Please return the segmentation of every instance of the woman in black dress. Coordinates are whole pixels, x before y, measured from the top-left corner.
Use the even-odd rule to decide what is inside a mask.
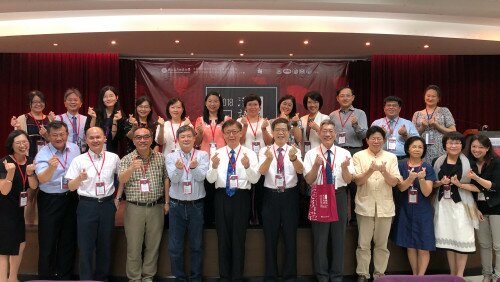
[[[30,146],[29,137],[23,130],[14,130],[8,136],[6,142],[6,150],[9,154],[1,159],[0,170],[0,281],[17,281],[17,275],[25,245],[25,231],[24,208],[28,202],[27,197],[27,188],[36,189],[38,185],[32,156],[26,156]],[[8,272],[10,277],[6,276]]]

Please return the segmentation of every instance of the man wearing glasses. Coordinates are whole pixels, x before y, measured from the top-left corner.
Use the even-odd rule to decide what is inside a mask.
[[[217,150],[211,159],[207,176],[207,181],[211,183],[215,183],[216,190],[215,195],[215,217],[218,242],[219,274],[222,281],[242,280],[244,264],[246,231],[249,219],[250,205],[251,201],[250,192],[251,184],[256,184],[260,177],[258,170],[258,161],[257,156],[254,151],[240,144],[242,125],[237,121],[230,119],[225,122],[222,126],[222,131],[224,135],[224,139],[227,145]]]
[[[68,142],[68,127],[63,121],[52,121],[47,127],[48,138],[50,143],[42,147],[35,158],[36,172],[40,185],[40,190],[38,194],[38,210],[39,222],[38,229],[39,251],[38,273],[41,280],[71,280],[73,269],[76,246],[76,210],[78,202],[76,192],[69,191],[67,181],[64,177],[73,159],[80,154],[80,149],[76,144]]]
[[[137,128],[133,134],[133,141],[136,149],[124,157],[121,161],[119,172],[119,181],[124,184],[124,189],[119,189],[115,201],[120,202],[123,191],[126,196],[127,204],[124,219],[124,227],[127,240],[127,250],[126,271],[129,281],[152,281],[157,271],[157,263],[164,222],[164,216],[169,210],[169,195],[168,191],[169,185],[163,153],[153,151],[150,147],[152,143],[152,133],[149,128]],[[144,244],[144,254],[142,254]]]

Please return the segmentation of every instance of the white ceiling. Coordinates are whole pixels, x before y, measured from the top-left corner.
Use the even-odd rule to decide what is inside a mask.
[[[54,1],[42,0],[0,0],[0,52],[116,52],[124,56],[136,57],[205,58],[256,58],[279,59],[285,58],[304,59],[366,58],[374,54],[500,54],[500,0],[433,0],[362,0],[346,1],[282,0],[266,1],[214,0],[157,1],[69,0]],[[368,48],[364,43],[368,41],[372,44]],[[310,41],[308,45],[303,44],[304,39]],[[117,45],[109,44],[114,39]],[[242,39],[244,44],[237,43]]]

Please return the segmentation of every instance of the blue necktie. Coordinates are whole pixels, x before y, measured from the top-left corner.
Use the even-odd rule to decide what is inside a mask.
[[[230,189],[230,176],[236,173],[233,170],[233,164],[235,169],[236,169],[235,151],[231,149],[230,154],[231,154],[230,159],[228,165],[227,173],[226,186],[226,194],[230,197],[234,196],[236,189]]]
[[[78,131],[76,119],[77,119],[74,115],[71,119],[72,126],[73,132],[73,143],[77,144],[78,140],[78,134],[77,130]]]
[[[331,164],[331,150],[327,150],[327,163],[325,168],[326,172],[326,176],[327,184],[333,184],[333,180]]]

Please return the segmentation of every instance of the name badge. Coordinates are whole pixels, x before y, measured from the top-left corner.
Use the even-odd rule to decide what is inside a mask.
[[[230,189],[237,189],[238,187],[238,176],[236,175],[232,175],[229,177],[230,185]]]
[[[99,196],[105,195],[105,183],[103,182],[96,182],[96,195]]]
[[[150,183],[149,179],[142,178],[141,180],[140,178],[140,188],[141,192],[146,192],[146,193],[150,192]]]
[[[192,182],[190,181],[184,181],[183,184],[183,193],[186,194],[192,194]]]
[[[81,154],[82,153],[83,153],[87,151],[87,149],[88,145],[85,143],[79,140],[77,145],[79,146]]]
[[[275,177],[275,184],[278,189],[282,192],[284,191],[285,187],[285,180],[282,174],[277,174]]]
[[[19,207],[23,207],[27,206],[28,196],[28,192],[24,191],[25,192],[20,192],[20,196]]]
[[[418,192],[414,187],[410,187],[409,191],[408,192],[408,202],[411,204],[417,204],[418,202]]]
[[[443,197],[446,199],[451,199],[451,186],[449,185],[443,185],[444,193]]]
[[[176,152],[178,150],[177,145],[178,144],[174,144],[174,146],[171,150],[171,152]]]
[[[36,143],[37,149],[37,151],[38,153],[45,144],[45,141],[43,140],[37,140]]]
[[[339,132],[338,135],[338,144],[341,145],[345,144],[346,142],[346,132]]]
[[[107,145],[105,142],[103,145],[103,151],[107,151]]]
[[[396,138],[392,137],[390,138],[388,138],[387,143],[387,149],[390,151],[395,151],[396,149],[397,142]]]
[[[257,154],[259,154],[260,148],[261,148],[260,141],[253,141],[252,144],[252,150]]]
[[[304,151],[307,152],[310,150],[311,150],[311,142],[309,141],[304,141]]]
[[[68,190],[69,189],[68,184],[69,181],[67,181],[69,180],[63,177],[61,177],[61,183],[60,181],[61,189],[66,190]]]
[[[483,192],[479,192],[478,195],[478,201],[486,201],[485,194]]]
[[[424,138],[427,145],[431,145],[435,144],[435,141],[434,132],[430,131],[428,131],[424,133]]]
[[[210,156],[213,156],[214,155],[216,150],[217,150],[217,144],[215,142],[211,142],[210,145]]]

